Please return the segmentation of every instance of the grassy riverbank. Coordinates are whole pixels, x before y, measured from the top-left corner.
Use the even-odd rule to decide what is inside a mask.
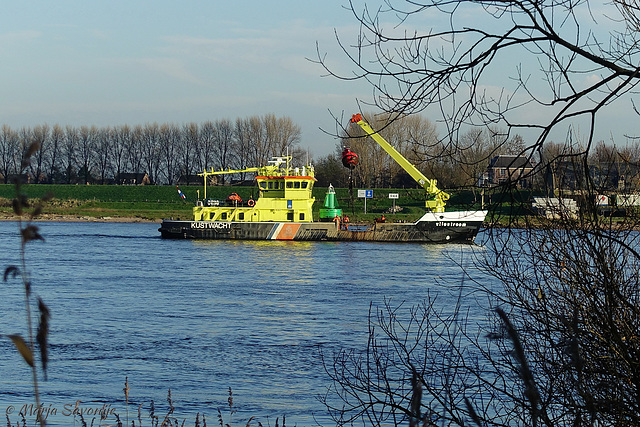
[[[204,196],[201,186],[180,186],[187,198],[184,202],[179,196],[175,186],[129,186],[95,185],[86,186],[74,185],[40,185],[23,185],[22,190],[28,198],[37,199],[49,193],[54,197],[46,204],[43,219],[90,220],[95,219],[143,221],[159,221],[164,218],[190,219],[194,201]],[[358,199],[356,189],[352,201],[348,189],[336,189],[339,203],[344,212],[359,221],[370,221],[384,213],[389,220],[414,221],[424,213],[424,193],[417,189],[374,189],[374,198],[367,200],[367,214],[364,214],[364,199]],[[232,192],[238,193],[244,200],[257,196],[255,187],[207,187],[207,198],[224,200]],[[11,200],[15,197],[15,186],[1,184],[0,189],[0,219],[10,219],[13,215]],[[450,205],[453,210],[458,205],[465,209],[469,207],[461,205],[472,200],[470,193],[453,196]],[[314,195],[316,201],[314,208],[314,218],[322,206],[326,188],[314,188]],[[385,213],[395,202],[388,197],[389,193],[398,193],[399,197],[394,204],[403,209],[399,212],[394,214]]]

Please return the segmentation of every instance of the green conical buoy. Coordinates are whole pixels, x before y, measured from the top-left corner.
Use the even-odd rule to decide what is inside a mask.
[[[342,210],[338,206],[336,195],[333,187],[330,183],[330,185],[325,196],[324,207],[319,210],[319,221],[332,221],[336,216],[341,217],[342,215]]]

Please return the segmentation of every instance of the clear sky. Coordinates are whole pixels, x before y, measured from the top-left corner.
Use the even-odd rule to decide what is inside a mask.
[[[0,19],[0,122],[15,128],[44,124],[109,126],[126,124],[203,122],[207,120],[230,119],[268,114],[291,117],[302,129],[301,147],[310,149],[312,156],[322,156],[334,151],[337,141],[319,129],[336,132],[331,113],[347,119],[359,110],[357,100],[371,100],[372,88],[364,81],[348,82],[325,76],[321,66],[308,60],[316,58],[316,42],[326,54],[333,69],[346,76],[351,68],[335,41],[335,31],[348,44],[357,40],[357,21],[345,7],[347,0],[301,1],[236,0],[232,1],[200,0],[31,0],[26,2],[4,2]],[[638,120],[627,100],[603,114],[598,138],[624,140],[621,135],[613,135],[611,129],[626,129]],[[442,20],[429,14],[416,16],[418,28],[427,28]],[[501,94],[501,85],[506,79],[496,76],[495,93]],[[519,59],[512,58],[513,63],[505,64],[505,70],[515,70]],[[564,140],[565,134],[560,132],[555,139]],[[526,139],[535,139],[534,135],[524,135]],[[535,109],[526,114],[538,114]]]
[[[356,99],[371,95],[371,89],[363,82],[347,83],[324,75],[323,69],[306,58],[316,58],[316,41],[325,51],[331,47],[334,59],[341,57],[334,41],[334,31],[354,35],[358,28],[341,1],[240,0],[228,1],[111,0],[105,1],[68,0],[33,0],[4,3],[0,21],[0,122],[16,128],[44,124],[109,126],[127,124],[200,122],[225,118],[232,119],[270,113],[291,117],[302,129],[302,147],[309,148],[315,157],[334,151],[336,141],[318,129],[336,130],[330,112],[350,117],[357,109]]]

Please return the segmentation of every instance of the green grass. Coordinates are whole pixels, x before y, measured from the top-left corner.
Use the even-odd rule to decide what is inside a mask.
[[[23,185],[22,190],[28,197],[39,198],[48,193],[52,193],[54,197],[59,199],[94,200],[105,202],[116,202],[125,201],[134,202],[143,201],[166,202],[180,202],[175,186],[122,186],[100,185],[56,185],[33,184],[31,185]],[[0,197],[5,198],[12,198],[15,194],[14,186],[9,184],[4,184],[0,186]]]
[[[30,199],[40,198],[49,193],[53,195],[51,202],[47,203],[44,210],[45,214],[85,217],[129,217],[150,220],[155,220],[163,218],[190,218],[192,204],[182,201],[178,195],[175,186],[115,186],[37,185],[23,185],[22,192]],[[0,211],[6,216],[12,212],[10,200],[15,197],[15,189],[13,185],[0,185]]]
[[[187,198],[186,202],[180,199],[175,186],[169,186],[53,185],[37,185],[24,185],[21,190],[29,198],[40,198],[49,193],[53,195],[53,200],[45,206],[44,212],[48,214],[86,217],[129,217],[150,220],[158,220],[164,218],[190,219],[194,201],[205,196],[201,186],[180,186]],[[353,189],[353,199],[347,189],[336,189],[338,202],[344,213],[350,216],[352,221],[370,221],[384,213],[389,220],[414,221],[424,214],[424,192],[417,189],[374,189],[374,198],[367,200],[367,215],[364,214],[364,199],[357,198],[357,190]],[[232,192],[238,193],[245,200],[258,195],[255,187],[213,187],[207,187],[207,198],[224,200]],[[6,216],[11,214],[12,210],[10,200],[15,197],[15,189],[13,185],[0,184],[0,212]],[[466,209],[470,206],[464,205],[470,194],[462,193],[453,196],[448,205],[453,209]],[[313,194],[316,199],[314,206],[314,218],[323,204],[326,188],[314,188]],[[399,193],[399,198],[395,200],[395,205],[403,208],[402,212],[394,214],[385,213],[394,203],[388,197],[388,193]]]

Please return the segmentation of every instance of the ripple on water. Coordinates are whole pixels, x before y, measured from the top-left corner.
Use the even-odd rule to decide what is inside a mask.
[[[366,343],[367,321],[370,304],[382,304],[385,300],[419,302],[440,283],[459,283],[462,275],[459,263],[473,247],[405,244],[302,242],[164,241],[158,237],[157,224],[40,223],[46,242],[34,242],[28,249],[28,263],[36,292],[48,305],[52,313],[51,323],[49,380],[41,385],[43,403],[59,408],[80,400],[86,404],[110,404],[124,414],[123,380],[128,377],[133,414],[140,403],[156,402],[159,411],[166,409],[167,389],[171,389],[177,413],[193,421],[196,412],[205,413],[213,423],[219,407],[224,411],[230,387],[239,412],[233,419],[256,417],[262,422],[286,415],[289,425],[313,425],[313,417],[327,421],[326,411],[316,399],[329,385],[318,351],[322,347],[328,355],[339,348],[363,348]],[[0,406],[29,404],[31,393],[30,374],[8,341],[0,341]],[[0,321],[4,334],[23,330],[22,292],[19,284],[4,285]],[[11,248],[17,238],[15,223],[0,223],[0,247]],[[68,425],[69,418],[50,419],[49,425]],[[6,264],[18,263],[13,252],[8,251]]]

